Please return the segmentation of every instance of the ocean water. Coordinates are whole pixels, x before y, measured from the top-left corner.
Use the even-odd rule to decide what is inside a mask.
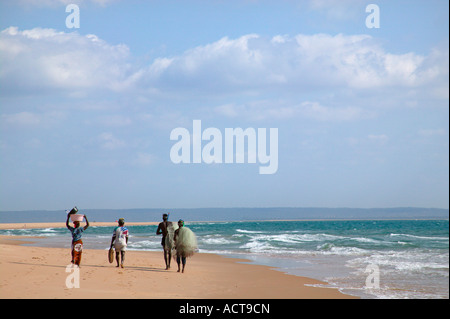
[[[250,263],[267,265],[286,273],[318,279],[324,282],[323,287],[332,287],[345,293],[368,299],[376,298],[391,299],[407,299],[449,298],[449,220],[327,220],[325,221],[288,221],[198,222],[185,224],[197,235],[200,252],[213,253],[235,258],[245,258]],[[43,236],[33,245],[70,248],[70,233],[67,229],[47,228],[46,229],[0,230],[0,234],[35,236]],[[160,244],[161,237],[156,235],[156,226],[128,226],[130,231],[129,250],[162,251]],[[110,243],[113,227],[90,227],[83,235],[85,249],[107,249]]]

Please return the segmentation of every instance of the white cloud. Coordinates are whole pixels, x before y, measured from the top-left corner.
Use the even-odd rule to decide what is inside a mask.
[[[49,127],[62,120],[66,118],[66,113],[59,111],[53,111],[41,113],[25,111],[15,113],[7,114],[2,114],[1,116],[2,124],[14,127],[19,127],[23,128],[25,127],[29,128],[38,127]]]
[[[416,87],[430,82],[434,83],[446,72],[438,62],[443,62],[446,53],[438,55],[439,59],[419,55],[414,53],[394,54],[387,52],[369,35],[344,35],[340,34],[333,36],[325,34],[288,36],[276,36],[270,39],[264,38],[254,34],[249,34],[236,39],[223,38],[216,42],[188,50],[180,56],[156,59],[146,70],[141,72],[136,79],[152,88],[163,89],[194,89],[213,94],[224,92],[259,92],[282,89],[294,92],[328,88],[337,88],[366,89],[396,87]]]
[[[361,108],[348,106],[344,107],[337,107],[325,106],[318,102],[314,102],[306,101],[299,104],[290,104],[285,101],[263,100],[239,105],[233,104],[225,104],[214,108],[216,113],[226,117],[233,118],[239,117],[254,120],[277,119],[303,118],[327,122],[338,122],[359,120],[373,117],[372,113]]]
[[[387,52],[369,35],[330,35],[324,34],[287,36],[277,35],[271,38],[265,38],[255,34],[248,34],[235,39],[225,37],[215,42],[190,49],[177,56],[156,58],[150,65],[143,67],[132,64],[128,47],[122,44],[112,45],[93,35],[81,35],[76,32],[68,33],[39,28],[21,31],[13,26],[2,31],[0,35],[0,58],[2,62],[0,73],[0,86],[5,94],[24,94],[28,92],[66,92],[72,96],[85,96],[82,92],[102,89],[111,92],[138,92],[140,96],[173,96],[173,92],[180,94],[200,94],[204,96],[231,94],[261,96],[274,93],[295,96],[307,92],[348,89],[355,91],[359,90],[386,89],[398,95],[404,92],[403,88],[413,89],[415,94],[430,94],[430,87],[436,97],[447,98],[448,90],[448,48],[443,46],[432,51],[428,57],[413,53],[397,54]],[[353,116],[359,111],[349,107],[337,115],[343,117]],[[311,106],[310,111],[316,114],[321,112],[323,117],[327,110]],[[287,115],[291,110],[285,109]]]
[[[132,124],[132,120],[127,116],[119,115],[107,115],[109,116],[104,116],[99,119],[99,123],[103,125],[103,126],[112,127],[119,127],[128,126]]]
[[[148,166],[154,163],[155,162],[155,158],[152,154],[146,153],[139,153],[135,156],[137,157],[132,161],[132,164],[139,166]]]
[[[114,150],[119,149],[125,146],[125,142],[115,137],[112,133],[108,132],[105,132],[100,134],[97,138],[97,140],[102,148],[106,150]]]
[[[349,106],[345,107],[330,107],[324,106],[319,103],[315,102],[303,102],[300,107],[300,111],[304,116],[321,121],[350,121],[362,119],[371,117],[370,113],[358,107],[353,107]]]
[[[21,31],[14,27],[9,27],[1,32],[0,39],[0,56],[2,60],[2,68],[0,72],[0,83],[6,93],[21,91],[21,94],[28,91],[36,92],[43,91],[61,90],[76,91],[80,89],[92,90],[102,88],[115,91],[122,90],[129,66],[126,61],[129,54],[128,46],[122,45],[111,45],[93,35],[82,36],[75,32],[69,33],[59,32],[53,29],[46,29],[38,28]]]
[[[446,132],[446,130],[444,129],[420,129],[418,132],[419,136],[424,137],[445,136]]]
[[[215,112],[217,112],[217,113],[231,118],[239,116],[239,113],[241,113],[237,110],[235,105],[231,103],[227,104],[226,104],[215,107]]]
[[[374,142],[380,145],[383,145],[387,143],[389,139],[389,137],[387,135],[383,134],[375,135],[377,134],[370,134],[368,137],[369,140]]]
[[[366,136],[352,137],[345,138],[346,143],[350,146],[355,148],[364,149],[369,149],[371,153],[373,151],[373,147],[380,146],[385,146],[389,141],[390,140],[388,135],[384,134],[370,134]]]
[[[18,112],[20,113],[10,114],[4,114],[2,115],[2,119],[8,124],[24,126],[37,125],[41,123],[41,117],[38,115],[34,113],[30,112]]]

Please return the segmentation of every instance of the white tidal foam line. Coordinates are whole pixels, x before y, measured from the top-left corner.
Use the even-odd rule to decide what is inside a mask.
[[[448,253],[443,255],[435,253],[419,252],[405,251],[407,252],[386,251],[384,252],[376,252],[372,253],[368,256],[364,256],[359,258],[355,258],[347,262],[347,266],[348,266],[354,269],[361,269],[370,264],[375,264],[381,268],[385,274],[391,273],[396,274],[402,273],[407,274],[439,274],[448,277],[448,271],[449,267],[448,262]]]
[[[252,252],[268,252],[273,251],[276,249],[274,247],[269,244],[264,242],[252,241],[250,242],[245,244],[239,247],[239,248],[251,251]]]
[[[423,236],[419,236],[407,234],[401,234],[391,233],[390,236],[393,237],[406,237],[419,239],[430,240],[438,240],[449,241],[449,237],[437,237]]]
[[[234,241],[221,237],[215,237],[217,238],[211,237],[207,237],[207,236],[204,238],[200,238],[198,239],[199,243],[204,244],[211,245],[236,244],[240,243],[238,241]]]
[[[240,233],[253,234],[259,234],[264,232],[261,231],[252,231],[248,230],[236,229],[236,231]]]

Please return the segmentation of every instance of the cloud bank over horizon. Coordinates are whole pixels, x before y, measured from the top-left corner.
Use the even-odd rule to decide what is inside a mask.
[[[208,90],[214,88],[214,94],[225,92],[240,94],[257,90],[314,90],[346,88],[356,90],[392,87],[415,89],[436,87],[433,93],[438,98],[448,98],[448,47],[435,47],[426,57],[412,52],[397,54],[386,52],[374,38],[368,35],[331,35],[323,34],[287,36],[277,35],[269,38],[254,34],[244,35],[236,39],[222,38],[215,42],[186,50],[182,55],[156,58],[148,65],[132,65],[130,49],[124,44],[112,45],[93,34],[81,35],[77,32],[65,32],[52,29],[37,28],[22,31],[13,26],[1,31],[1,52],[4,63],[1,75],[2,84],[28,89],[34,92],[51,88],[72,90],[83,89],[107,89],[116,92],[129,89],[145,90],[150,94],[155,91],[188,90]],[[15,91],[5,90],[6,95]]]

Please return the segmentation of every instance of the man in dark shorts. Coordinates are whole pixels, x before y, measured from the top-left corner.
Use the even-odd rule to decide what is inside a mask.
[[[163,214],[163,222],[161,222],[158,226],[156,233],[158,235],[162,234],[162,238],[161,245],[163,246],[164,252],[164,258],[166,266],[166,270],[170,269],[171,253],[171,248],[166,245],[166,241],[168,234],[168,229],[169,223],[168,218],[168,214]]]
[[[180,254],[177,248],[176,262],[177,260],[178,267],[178,271],[176,272],[180,272],[180,264],[182,261],[182,273],[184,273],[184,271],[186,263],[186,256],[184,256],[181,252]],[[178,236],[181,228],[184,227],[184,221],[180,219],[178,222],[179,229],[175,230],[174,237],[174,241],[176,242]]]

